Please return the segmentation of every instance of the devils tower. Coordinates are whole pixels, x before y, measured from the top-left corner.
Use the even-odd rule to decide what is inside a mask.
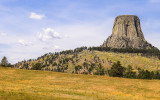
[[[116,17],[113,28],[111,36],[108,37],[106,41],[104,41],[103,45],[102,43],[102,47],[119,48],[129,48],[144,49],[148,49],[152,48],[152,45],[147,42],[144,37],[143,33],[141,29],[140,23],[140,19],[137,16],[133,15],[122,15],[117,17]]]

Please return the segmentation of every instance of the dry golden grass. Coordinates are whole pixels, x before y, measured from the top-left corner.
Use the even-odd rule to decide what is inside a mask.
[[[74,74],[60,73],[44,71],[22,70],[18,69],[4,68],[0,67],[0,100],[51,100],[55,99],[60,100],[74,99],[85,100],[100,100],[104,99],[109,100],[144,100],[148,99],[155,100],[160,100],[160,80],[147,80],[133,79],[115,78],[104,76],[81,75]]]
[[[79,53],[79,56],[81,56],[80,60],[89,59],[87,60],[93,59],[95,55],[99,57],[101,59],[105,61],[104,68],[105,66],[109,66],[107,63],[106,62],[108,57],[108,60],[112,60],[110,61],[115,62],[120,61],[123,66],[126,67],[129,65],[132,65],[134,69],[139,68],[146,69],[152,71],[157,71],[155,70],[160,69],[160,60],[158,58],[154,57],[144,57],[139,54],[131,53],[118,53],[110,52],[94,51],[93,53],[91,52],[87,52],[85,49],[84,51]],[[110,64],[110,68],[111,66]]]

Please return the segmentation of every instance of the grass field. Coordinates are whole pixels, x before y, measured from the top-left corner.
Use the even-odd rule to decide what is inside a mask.
[[[82,60],[86,58],[88,59],[92,58],[93,60],[94,55],[96,55],[101,59],[105,61],[107,61],[107,59],[113,61],[111,62],[115,62],[120,61],[122,65],[122,66],[127,67],[128,65],[132,65],[132,66],[134,69],[139,68],[146,69],[152,71],[156,71],[158,69],[159,71],[160,67],[160,60],[158,58],[154,57],[144,57],[139,54],[133,53],[122,53],[106,52],[98,51],[94,51],[94,54],[90,53],[92,52],[86,53],[86,51],[82,51],[84,52],[79,53],[79,56],[81,56],[80,60],[81,58]],[[104,65],[105,66],[107,66],[106,62]]]
[[[39,71],[16,69],[6,68],[0,67],[0,100],[51,100],[55,100],[55,99],[59,100],[63,99],[64,100],[70,99],[91,100],[99,100],[103,99],[110,100],[149,100],[160,100],[160,80],[147,80],[133,79],[115,78],[104,76],[81,75],[64,73],[60,73],[45,71]]]

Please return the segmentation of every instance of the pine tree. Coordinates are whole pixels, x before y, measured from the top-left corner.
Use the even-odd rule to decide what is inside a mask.
[[[120,61],[117,61],[117,63],[114,63],[111,68],[110,72],[110,76],[117,77],[123,77],[123,72],[124,74],[125,69],[120,63]]]
[[[127,67],[125,72],[124,75],[125,78],[136,78],[136,73],[131,70],[133,70],[131,65],[127,65],[129,66]]]
[[[8,61],[6,57],[5,58],[5,55],[1,61],[1,66],[7,67],[8,65]]]
[[[32,68],[32,70],[41,70],[42,66],[41,63],[36,63]]]

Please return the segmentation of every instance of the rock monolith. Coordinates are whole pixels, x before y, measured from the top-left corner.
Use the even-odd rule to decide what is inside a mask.
[[[117,17],[116,17],[113,27],[112,33],[111,36],[110,35],[102,45],[102,47],[119,48],[128,48],[145,49],[149,49],[153,46],[147,42],[144,37],[143,33],[141,29],[140,23],[140,19],[137,16],[133,15],[122,15]]]

